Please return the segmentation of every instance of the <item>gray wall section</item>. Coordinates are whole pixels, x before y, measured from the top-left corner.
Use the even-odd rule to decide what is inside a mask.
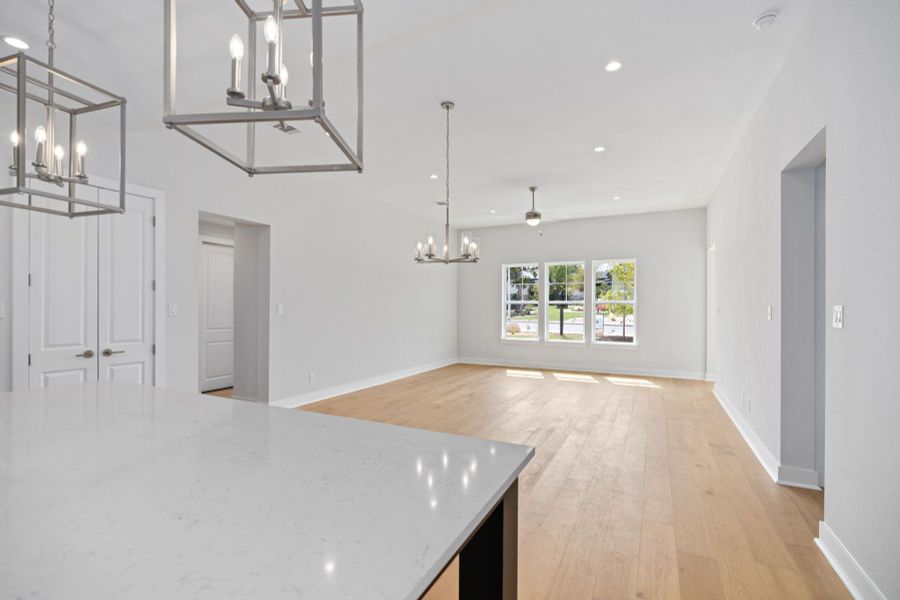
[[[479,229],[474,232],[482,249],[482,260],[476,265],[466,265],[459,270],[459,354],[462,359],[515,365],[702,378],[705,372],[706,225],[704,208],[689,210],[545,223],[536,228],[519,225]],[[637,345],[593,345],[546,342],[501,341],[502,290],[502,264],[530,262],[586,261],[589,273],[591,260],[637,259]]]

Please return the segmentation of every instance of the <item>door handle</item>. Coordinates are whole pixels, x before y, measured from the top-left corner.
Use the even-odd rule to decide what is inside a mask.
[[[84,352],[80,354],[77,354],[76,357],[80,357],[88,359],[92,358],[94,356],[94,352],[89,349]]]
[[[114,354],[118,354],[125,353],[125,351],[114,351],[108,348],[102,351],[102,356],[107,357],[111,356]]]

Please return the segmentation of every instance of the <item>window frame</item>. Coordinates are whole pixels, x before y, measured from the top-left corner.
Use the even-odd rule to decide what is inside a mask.
[[[637,346],[638,342],[638,299],[639,267],[637,258],[620,258],[616,259],[591,260],[591,305],[590,328],[590,344],[594,347],[610,347],[625,348]],[[633,308],[634,324],[633,340],[629,342],[601,341],[596,340],[596,286],[597,264],[630,263],[634,264],[634,284],[633,301],[611,301],[606,303],[621,304],[631,304]]]
[[[529,344],[540,342],[541,338],[541,303],[540,299],[544,291],[541,284],[542,270],[540,262],[523,262],[519,263],[510,263],[501,265],[501,302],[500,339],[502,343],[520,343]],[[535,304],[537,307],[537,321],[538,327],[537,336],[533,338],[515,337],[508,337],[506,329],[507,309],[510,303],[523,305],[530,304]],[[510,302],[508,297],[509,291],[508,273],[510,268],[530,268],[532,267],[537,268],[537,274],[536,285],[538,285],[538,299],[534,301],[516,301]]]
[[[585,309],[583,312],[586,313],[587,301],[586,303],[588,282],[586,272],[588,261],[582,260],[572,260],[568,261],[555,261],[543,263],[543,279],[544,295],[541,304],[540,324],[541,332],[541,338],[543,342],[551,344],[560,344],[569,345],[586,344],[588,340],[587,338],[586,319],[583,325],[582,330],[583,340],[558,340],[550,339],[550,333],[547,320],[549,315],[549,309],[551,304],[549,291],[551,284],[549,280],[551,266],[563,265],[568,266],[573,265],[582,267],[583,275],[582,283],[584,288],[585,298],[583,302]]]

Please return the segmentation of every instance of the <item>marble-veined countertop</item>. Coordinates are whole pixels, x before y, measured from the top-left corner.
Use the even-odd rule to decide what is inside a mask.
[[[488,441],[124,383],[106,382],[0,395],[0,596],[32,598],[235,598],[388,599],[417,598],[445,566],[534,455],[531,447]]]

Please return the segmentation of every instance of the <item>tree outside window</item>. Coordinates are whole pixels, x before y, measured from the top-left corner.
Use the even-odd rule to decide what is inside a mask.
[[[584,342],[585,276],[585,263],[547,263],[547,299],[545,323],[546,339],[551,341]]]
[[[598,261],[594,263],[594,341],[610,343],[634,343],[636,327],[636,263],[632,260],[619,260],[617,261]]]

